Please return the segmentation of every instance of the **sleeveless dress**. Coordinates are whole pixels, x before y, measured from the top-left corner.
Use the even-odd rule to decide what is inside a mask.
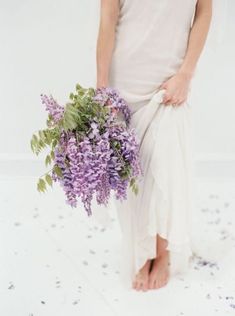
[[[159,89],[160,85],[176,73],[183,61],[186,52],[189,34],[195,12],[196,0],[121,0],[119,20],[116,29],[116,39],[110,68],[109,85],[117,89],[129,104],[131,111],[131,127],[135,128],[140,144],[140,158],[144,176],[138,184],[139,192],[137,196],[129,188],[126,200],[122,202],[115,200],[115,204],[122,232],[122,272],[131,280],[148,259],[156,258],[156,234],[167,239],[170,256],[170,275],[187,271],[192,254],[191,241],[192,182],[191,109],[188,101],[177,107],[167,106],[162,103],[162,98],[164,91]]]

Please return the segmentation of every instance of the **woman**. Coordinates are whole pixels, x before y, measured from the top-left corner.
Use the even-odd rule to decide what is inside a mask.
[[[207,0],[101,0],[101,12],[99,32],[97,44],[97,87],[111,86],[117,89],[129,104],[132,114],[131,124],[135,128],[140,141],[140,156],[145,178],[139,185],[139,192],[136,197],[133,192],[128,192],[128,199],[123,203],[116,203],[123,233],[124,246],[126,255],[124,259],[129,266],[133,289],[144,291],[161,287],[167,284],[170,274],[183,271],[188,265],[191,255],[190,224],[192,204],[191,191],[191,142],[190,131],[191,127],[190,118],[191,110],[187,99],[191,81],[199,58],[206,40],[212,13],[212,0]]]

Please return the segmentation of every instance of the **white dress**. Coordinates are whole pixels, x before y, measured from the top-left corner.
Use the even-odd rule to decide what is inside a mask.
[[[140,157],[145,177],[139,183],[139,192],[137,196],[129,189],[127,198],[124,202],[116,201],[115,202],[123,236],[123,268],[131,280],[148,259],[156,257],[156,233],[168,240],[168,249],[170,253],[170,272],[173,274],[187,270],[192,253],[191,246],[191,236],[192,184],[191,109],[188,101],[178,107],[166,106],[161,103],[164,90],[158,90],[161,84],[176,73],[182,62],[186,51],[188,38],[195,11],[196,0],[121,0],[119,21],[116,30],[116,40],[111,64],[109,85],[117,89],[129,104],[132,113],[131,126],[135,128],[140,142]]]

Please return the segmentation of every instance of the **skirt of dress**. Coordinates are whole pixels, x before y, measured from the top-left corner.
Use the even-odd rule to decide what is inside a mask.
[[[151,259],[157,257],[156,246],[156,235],[158,234],[163,238],[167,239],[170,258],[170,274],[173,275],[187,271],[192,254],[191,241],[191,213],[193,205],[192,200],[192,180],[193,170],[192,157],[191,108],[187,101],[180,106],[164,105],[162,101],[164,90],[160,90],[154,94],[150,101],[137,109],[132,109],[131,127],[135,128],[140,145],[140,160],[144,176],[138,182],[139,191],[137,195],[128,187],[127,199],[123,201],[114,201],[122,233],[122,244],[121,267],[124,278],[131,285],[134,276],[145,263],[147,259]]]

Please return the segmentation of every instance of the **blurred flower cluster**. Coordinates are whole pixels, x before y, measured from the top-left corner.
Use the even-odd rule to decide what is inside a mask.
[[[80,199],[88,215],[92,215],[91,204],[94,195],[98,204],[107,206],[112,190],[116,199],[123,200],[127,198],[128,185],[136,195],[138,191],[137,178],[143,175],[140,163],[138,140],[134,129],[130,127],[131,114],[128,106],[117,90],[110,87],[95,89],[91,88],[85,89],[78,84],[75,93],[70,93],[70,101],[64,106],[59,105],[52,96],[41,95],[42,102],[48,111],[47,128],[33,135],[31,141],[31,150],[38,155],[46,147],[50,147],[50,153],[46,155],[45,162],[46,166],[52,164],[52,169],[38,179],[37,188],[40,192],[44,192],[48,185],[52,186],[53,182],[58,182],[63,189],[66,196],[66,202],[73,207],[77,207]]]

